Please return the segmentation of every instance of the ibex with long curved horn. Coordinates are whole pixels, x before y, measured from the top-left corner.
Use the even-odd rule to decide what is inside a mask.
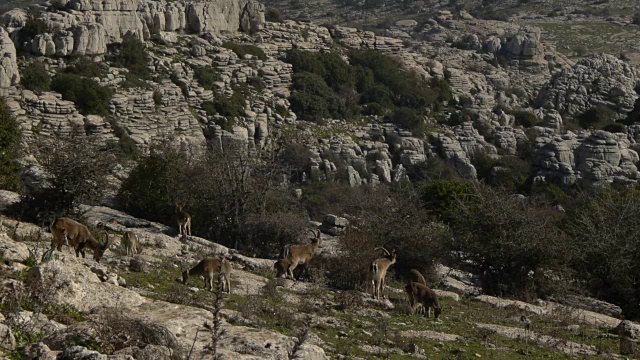
[[[379,258],[372,262],[369,268],[369,274],[368,278],[371,282],[372,286],[372,291],[374,299],[379,299],[384,288],[385,284],[386,273],[390,266],[392,266],[396,261],[396,249],[394,249],[390,252],[383,247],[379,247],[374,249],[374,251],[382,249],[386,255],[385,257]]]
[[[293,274],[293,270],[299,265],[306,264],[314,257],[316,252],[321,246],[322,239],[320,230],[311,231],[315,236],[310,245],[287,245],[283,250],[283,258],[289,263],[285,265],[286,267],[286,276],[292,280],[296,280]]]
[[[95,261],[99,262],[104,253],[109,246],[108,235],[105,231],[105,242],[102,244],[92,236],[88,228],[84,225],[69,218],[62,217],[55,220],[50,229],[53,235],[51,246],[53,248],[57,247],[57,251],[61,251],[63,245],[73,245],[77,258],[81,253],[83,258],[85,257],[85,246],[93,251]]]

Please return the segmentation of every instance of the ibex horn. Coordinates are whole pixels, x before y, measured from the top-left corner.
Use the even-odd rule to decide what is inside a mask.
[[[391,255],[388,250],[383,247],[378,247],[374,249],[374,251],[379,250],[383,250],[386,254],[387,256],[391,256]]]

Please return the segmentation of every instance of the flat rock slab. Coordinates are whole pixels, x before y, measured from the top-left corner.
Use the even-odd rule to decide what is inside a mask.
[[[543,315],[547,314],[547,310],[545,308],[524,302],[515,300],[503,299],[491,296],[485,295],[475,296],[474,300],[489,304],[494,306],[503,308],[508,307],[515,307],[522,310],[539,315]]]
[[[523,329],[511,327],[492,324],[477,323],[476,327],[493,332],[499,335],[513,339],[526,339],[543,346],[555,349],[570,355],[595,355],[599,353],[596,346],[581,344],[545,335],[537,334],[534,332]]]
[[[429,330],[419,331],[409,330],[400,332],[401,337],[406,338],[414,338],[430,340],[441,341],[448,341],[446,342],[457,341],[463,339],[461,336],[453,334],[442,333],[434,331]]]

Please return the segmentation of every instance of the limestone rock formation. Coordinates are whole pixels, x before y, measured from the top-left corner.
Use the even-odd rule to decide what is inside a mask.
[[[574,117],[584,112],[592,107],[602,105],[610,108],[622,115],[632,110],[635,101],[638,97],[634,90],[638,80],[636,70],[622,60],[610,55],[600,54],[581,59],[575,65],[560,72],[549,80],[540,91],[537,97],[536,104],[547,109],[554,109],[564,116]]]
[[[591,134],[586,133],[579,136],[570,132],[561,136],[537,138],[532,157],[535,174],[546,180],[552,181],[564,186],[572,185],[576,183],[588,186],[596,186],[615,182],[623,184],[636,183],[640,177],[640,173],[635,165],[639,159],[637,152],[629,148],[630,143],[625,134],[614,134],[603,131],[596,131]]]
[[[18,69],[16,54],[16,49],[6,30],[0,27],[0,88],[15,85],[20,81],[20,77]]]

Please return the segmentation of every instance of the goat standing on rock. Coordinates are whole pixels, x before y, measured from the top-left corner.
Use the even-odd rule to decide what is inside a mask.
[[[285,277],[295,281],[295,278],[293,272],[298,265],[307,264],[315,255],[317,251],[321,246],[322,239],[320,230],[312,231],[315,236],[310,245],[287,245],[283,250],[283,257],[284,261],[278,261],[275,265],[277,269],[279,263],[286,268]]]
[[[391,253],[383,247],[380,247],[373,250],[383,250],[386,255],[385,257],[379,258],[373,261],[370,266],[368,279],[371,281],[373,289],[372,289],[374,299],[380,299],[383,290],[385,285],[385,281],[386,273],[390,266],[396,262],[396,255],[397,257],[396,249],[393,249]]]

